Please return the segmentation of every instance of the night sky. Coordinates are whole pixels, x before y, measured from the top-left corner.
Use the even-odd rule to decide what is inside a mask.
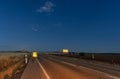
[[[19,50],[26,49],[30,51],[36,50],[37,51],[60,51],[64,48],[68,48],[70,51],[74,51],[83,52],[81,51],[88,52],[120,52],[120,0],[0,0],[0,49],[1,51],[8,50]]]

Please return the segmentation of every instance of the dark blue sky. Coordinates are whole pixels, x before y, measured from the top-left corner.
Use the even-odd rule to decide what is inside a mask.
[[[20,50],[26,48],[24,49],[31,50],[52,51],[56,50],[60,51],[64,48],[68,48],[72,51],[78,51],[99,52],[120,52],[120,4],[119,6],[120,1],[118,0],[0,0],[0,50]]]

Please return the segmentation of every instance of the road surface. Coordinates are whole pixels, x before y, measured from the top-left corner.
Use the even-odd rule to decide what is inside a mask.
[[[69,58],[56,56],[44,54],[40,54],[38,59],[34,59],[32,58],[30,59],[28,64],[24,72],[21,77],[21,79],[120,79],[120,69],[118,68],[107,65],[100,64],[92,62],[82,60],[78,60],[73,58]]]

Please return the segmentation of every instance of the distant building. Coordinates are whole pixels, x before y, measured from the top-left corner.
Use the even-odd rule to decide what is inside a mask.
[[[63,53],[66,54],[70,53],[69,52],[69,50],[67,49],[63,49]]]

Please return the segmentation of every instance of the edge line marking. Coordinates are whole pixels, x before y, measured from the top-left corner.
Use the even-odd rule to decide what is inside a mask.
[[[51,79],[48,74],[44,68],[38,60],[37,58],[36,60],[37,62],[41,68],[45,75],[47,79]]]

